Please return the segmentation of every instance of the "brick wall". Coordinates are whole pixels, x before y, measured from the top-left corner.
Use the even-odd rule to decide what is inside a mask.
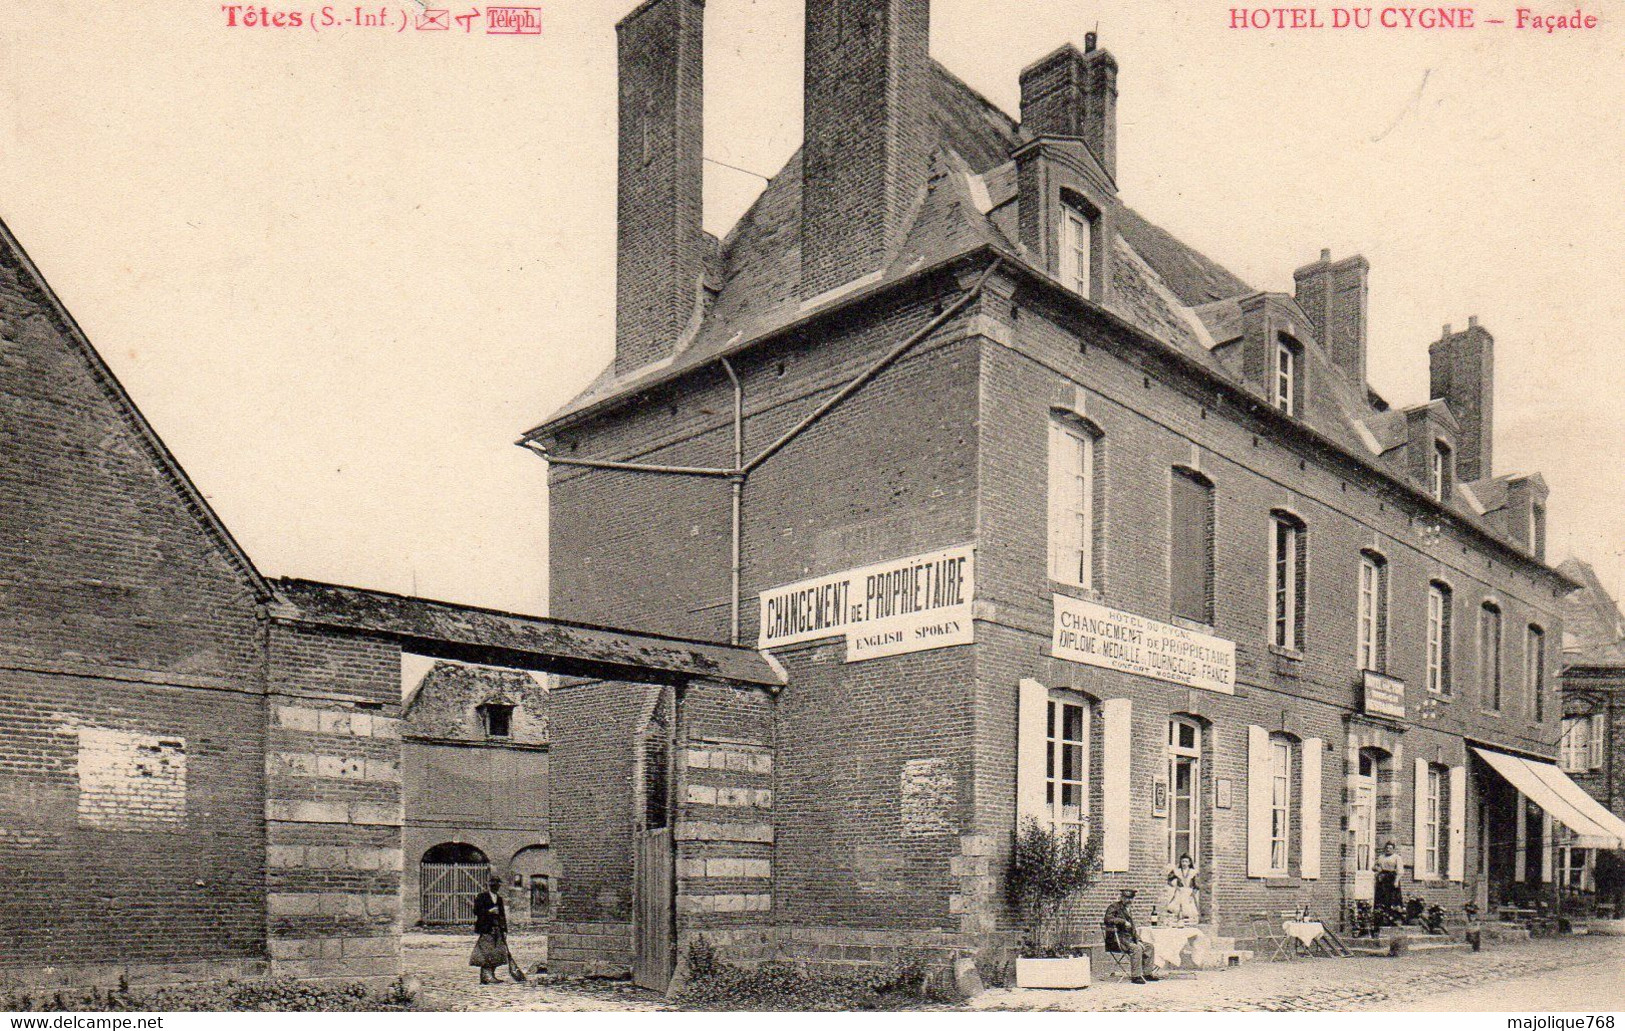
[[[357,634],[277,624],[271,634],[264,808],[268,849],[266,922],[273,973],[299,977],[385,980],[399,975],[403,808],[401,791],[400,658],[395,642]]]
[[[77,345],[8,249],[0,244],[0,449],[8,456],[0,468],[0,870],[0,979],[44,984],[70,975],[112,981],[253,973],[264,965],[263,719],[261,637],[254,588],[144,438],[113,384]]]

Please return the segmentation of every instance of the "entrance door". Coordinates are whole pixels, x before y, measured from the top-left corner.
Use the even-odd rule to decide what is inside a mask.
[[[634,912],[634,982],[640,986],[662,993],[667,989],[675,964],[675,875],[672,830],[671,768],[674,750],[673,732],[663,699],[641,735],[639,754],[640,770],[640,815],[635,828]]]
[[[672,839],[669,827],[637,831],[636,874],[636,910],[634,923],[635,947],[634,983],[657,992],[666,992],[673,968],[675,934],[672,883]]]
[[[1180,855],[1190,855],[1194,864],[1200,864],[1201,804],[1201,740],[1200,727],[1192,722],[1177,719],[1170,721],[1168,746],[1170,783],[1168,858],[1170,865],[1177,864]]]
[[[1368,753],[1359,756],[1359,773],[1353,777],[1350,805],[1350,824],[1353,834],[1353,858],[1354,862],[1352,895],[1355,900],[1370,901],[1374,899],[1375,807],[1376,795],[1375,761]]]

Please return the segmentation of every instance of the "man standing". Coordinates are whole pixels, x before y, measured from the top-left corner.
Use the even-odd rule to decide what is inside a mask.
[[[488,890],[480,893],[475,900],[475,929],[478,939],[471,954],[470,965],[480,968],[480,984],[498,983],[497,969],[509,963],[505,906],[500,890],[502,886],[502,880],[493,874],[489,879]]]
[[[1106,909],[1103,920],[1106,951],[1129,956],[1131,983],[1141,984],[1160,979],[1154,972],[1155,966],[1154,947],[1140,939],[1131,910],[1132,901],[1136,895],[1135,889],[1126,888],[1121,891],[1119,900]]]

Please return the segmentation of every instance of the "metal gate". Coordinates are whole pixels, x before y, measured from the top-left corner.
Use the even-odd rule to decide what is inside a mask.
[[[667,990],[674,964],[674,935],[672,837],[670,827],[637,831],[635,916],[634,925],[634,982],[640,986],[660,993]]]
[[[474,904],[477,897],[485,888],[492,869],[489,864],[467,864],[423,863],[420,867],[420,919],[427,924],[472,924],[475,918]]]

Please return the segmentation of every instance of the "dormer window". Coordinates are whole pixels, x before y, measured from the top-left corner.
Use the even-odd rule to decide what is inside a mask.
[[[1096,217],[1075,202],[1063,205],[1060,256],[1060,274],[1063,283],[1084,297],[1094,297],[1092,286]]]
[[[1443,441],[1435,441],[1431,459],[1431,492],[1434,498],[1442,503],[1448,502],[1453,492],[1452,470],[1453,466],[1453,457],[1450,447]]]
[[[511,736],[512,716],[514,706],[503,704],[486,704],[478,707],[484,732],[488,738],[499,739],[506,739]]]
[[[1275,363],[1275,377],[1274,402],[1277,408],[1289,415],[1298,415],[1301,354],[1298,343],[1283,334],[1277,340]]]

